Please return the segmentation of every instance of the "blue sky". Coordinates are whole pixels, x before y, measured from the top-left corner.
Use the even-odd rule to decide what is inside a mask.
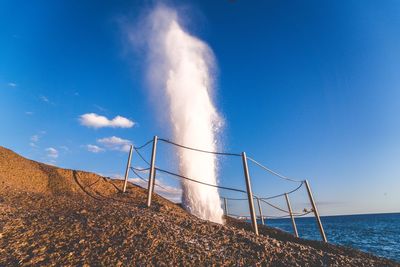
[[[266,165],[288,176],[310,180],[322,214],[337,214],[383,212],[398,212],[400,205],[400,115],[400,3],[396,1],[277,1],[198,1],[188,2],[170,1],[169,5],[176,7],[189,31],[208,43],[215,53],[218,65],[216,103],[226,123],[223,135],[224,150],[236,152],[244,151]],[[128,43],[127,31],[155,2],[137,1],[48,1],[1,1],[0,7],[0,144],[32,159],[68,168],[88,170],[108,175],[122,175],[126,159],[126,144],[132,142],[138,145],[148,140],[155,134],[168,138],[170,134],[158,116],[144,79],[144,52]],[[267,195],[294,187],[251,169],[256,194]],[[232,163],[237,169],[221,170],[221,183],[226,186],[243,187],[240,165]],[[92,113],[103,116],[101,127],[80,120],[81,115]],[[177,183],[164,178],[166,183],[173,185]],[[112,120],[119,115],[127,120]],[[232,164],[224,161],[222,166]]]

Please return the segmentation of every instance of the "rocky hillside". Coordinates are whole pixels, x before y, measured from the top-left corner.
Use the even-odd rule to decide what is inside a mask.
[[[185,212],[181,207],[158,196],[154,197],[153,207],[149,208],[145,207],[146,191],[132,184],[128,185],[128,192],[124,194],[120,193],[121,182],[102,177],[92,173],[58,168],[26,159],[0,146],[0,266],[39,265],[107,266],[186,265],[192,266],[213,265],[235,265],[247,266],[251,265],[276,266],[400,266],[394,262],[347,248],[295,238],[289,234],[263,226],[258,237],[251,232],[249,224],[229,218],[225,226],[203,221]]]

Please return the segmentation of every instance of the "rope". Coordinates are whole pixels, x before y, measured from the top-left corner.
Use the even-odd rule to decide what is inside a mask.
[[[252,158],[248,157],[246,158],[251,161],[263,169],[272,174],[282,179],[292,182],[300,183],[300,185],[294,189],[288,192],[280,194],[267,197],[260,198],[254,195],[254,198],[260,200],[266,204],[280,211],[288,214],[289,215],[277,216],[261,216],[264,218],[286,218],[291,216],[297,217],[301,217],[313,212],[312,210],[301,213],[292,213],[266,201],[267,200],[277,198],[285,195],[286,194],[290,194],[300,189],[305,181],[300,180],[296,180],[285,176],[274,171],[258,162]],[[205,185],[221,189],[229,190],[238,192],[243,193],[247,193],[246,191],[234,188],[225,187],[212,184],[205,183],[188,177],[155,167],[155,170],[174,176],[194,182]],[[159,140],[178,147],[194,151],[216,155],[235,156],[242,156],[241,154],[221,152],[209,151],[190,147],[175,143],[166,139],[160,138],[157,140]],[[144,144],[138,147],[133,146],[134,150],[136,151],[140,158],[150,166],[150,164],[143,155],[138,151],[153,142],[153,140],[149,140]],[[131,166],[129,167],[142,181],[148,182],[148,180],[144,178],[137,172],[141,172],[150,170],[150,168],[135,168]],[[233,214],[229,214],[229,216],[233,216],[239,218],[243,218],[247,219],[251,216],[242,216]],[[230,200],[247,200],[247,198],[224,198]],[[157,183],[154,184],[167,191],[169,191],[168,189],[162,186]]]
[[[292,214],[295,215],[295,217],[301,217],[313,212],[312,210],[305,212],[301,214]]]
[[[139,178],[144,181],[147,182],[148,182],[148,180],[144,178],[135,171],[135,168],[131,167],[130,168],[134,174],[136,174],[138,177]],[[162,186],[157,183],[155,183],[155,185],[168,191],[171,191],[166,188]],[[144,169],[142,170],[146,170],[148,169]]]
[[[286,194],[290,194],[300,189],[302,186],[304,182],[302,181],[300,185],[294,189],[288,192],[279,194],[277,195],[272,196],[264,198],[265,197],[259,199],[262,200],[267,200],[283,196]]]
[[[312,212],[313,211],[308,211],[300,214],[296,213],[292,213],[293,216],[296,217],[301,217],[306,215]],[[286,218],[290,217],[290,213],[289,215],[277,216],[265,216],[268,218]]]
[[[288,213],[289,215],[289,211],[287,211],[266,201],[265,202],[264,198],[257,198],[260,200],[270,206],[282,212]],[[311,212],[313,211],[309,211],[307,212],[306,212],[302,214],[297,213],[293,212],[291,213],[295,216],[303,216],[310,213]],[[238,199],[232,198],[233,199],[229,198],[225,198],[228,200],[247,200],[247,198],[240,199],[236,198]],[[253,197],[256,198],[258,197]],[[287,216],[286,214],[285,216]]]
[[[267,200],[283,196],[286,194],[290,194],[300,189],[303,184],[303,181],[299,186],[292,190],[285,193],[280,193],[282,194],[275,195],[268,197],[257,197],[261,200]],[[228,200],[235,200],[233,201],[238,200],[238,201],[241,200],[247,200],[247,198],[233,198],[223,197],[221,198],[226,198]],[[255,195],[254,198],[257,198]]]
[[[241,156],[241,154],[233,153],[221,152],[209,151],[190,147],[175,143],[166,139],[160,138],[158,140],[183,148],[195,151],[212,154],[218,155],[237,156]],[[246,157],[248,159],[260,167],[276,176],[288,181],[301,183],[304,181],[289,178],[276,172],[263,165],[250,157]],[[149,164],[141,155],[138,151],[139,150],[143,148],[152,142],[154,141],[150,140],[146,142],[146,143],[139,147],[134,147],[135,151],[138,152],[139,156]]]
[[[304,181],[292,179],[282,175],[272,170],[265,166],[253,159],[249,157],[246,158],[248,159],[260,167],[269,172],[282,179],[293,182],[297,182],[301,183]]]
[[[137,168],[130,166],[130,168],[133,172],[133,170],[141,172],[150,170],[150,168]]]
[[[142,160],[148,165],[150,166],[150,164],[142,155],[137,148],[134,147],[134,149]]]
[[[260,200],[267,200],[277,198],[285,195],[285,193],[281,193],[281,194],[276,195],[264,198],[260,198]]]
[[[274,208],[283,212],[288,213],[290,212],[283,209],[268,202],[262,199],[260,199],[261,201]]]
[[[157,140],[162,141],[163,141],[170,144],[183,148],[199,152],[207,153],[212,154],[218,155],[235,156],[241,156],[241,154],[231,153],[222,152],[218,152],[203,150],[190,147],[175,143],[171,141],[164,139],[160,138]]]
[[[148,182],[148,180],[144,178],[140,175],[134,170],[132,168],[132,172],[138,176],[138,178],[139,178],[144,181],[147,182]]]
[[[272,219],[287,218],[291,216],[287,215],[284,215],[282,216],[262,216],[265,219]],[[249,219],[252,217],[248,216],[244,216],[232,214],[229,214],[229,216],[232,216],[238,218],[242,218]],[[258,219],[260,216],[257,216]]]
[[[141,146],[137,147],[134,146],[134,148],[139,150],[145,147],[152,142],[154,141],[152,139],[146,142],[146,143]]]
[[[246,198],[231,198],[221,197],[226,199],[229,200],[235,200],[233,201],[238,200],[249,200]]]
[[[261,216],[266,219],[272,219],[289,218],[290,216],[291,215],[275,216],[263,216],[265,215]],[[251,217],[246,215],[242,215],[230,214],[227,216],[231,216],[239,218],[243,218],[247,219],[248,218],[250,219]],[[294,217],[301,217],[306,215],[312,212],[313,211],[309,211],[301,214],[293,214]],[[260,216],[257,216],[257,218],[260,218]]]
[[[225,187],[211,184],[206,183],[196,180],[186,177],[185,176],[170,172],[169,171],[157,168],[154,168],[157,170],[171,175],[174,176],[191,181],[205,185],[217,188],[229,190],[243,193],[247,193],[246,191],[238,189]]]

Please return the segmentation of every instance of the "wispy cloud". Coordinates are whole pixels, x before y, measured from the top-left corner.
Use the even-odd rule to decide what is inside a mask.
[[[7,85],[10,87],[14,87],[13,88],[17,87],[17,84],[13,82],[9,82]]]
[[[132,143],[131,141],[114,136],[110,136],[112,137],[102,138],[97,140],[97,142],[106,148],[111,150],[115,150],[124,152],[128,152]]]
[[[102,128],[106,127],[117,128],[130,128],[134,126],[135,124],[136,123],[126,118],[121,116],[117,116],[112,119],[111,120],[104,116],[99,115],[95,113],[86,113],[88,114],[84,114],[79,117],[80,124],[87,127],[96,128]]]
[[[37,134],[35,134],[30,137],[30,141],[29,145],[34,148],[37,148],[38,147],[38,143],[42,137],[42,136],[46,134],[46,132],[45,131],[41,131]]]
[[[68,150],[70,149],[66,146],[63,145],[59,147],[61,149],[65,151],[66,152],[70,151]]]
[[[54,106],[56,105],[55,102],[51,101],[52,100],[48,97],[44,95],[40,95],[39,98],[39,100],[43,102],[44,103]]]
[[[106,150],[96,145],[89,144],[87,145],[86,146],[86,147],[88,151],[93,153],[97,153],[105,151]]]
[[[30,137],[30,141],[29,146],[31,146],[33,148],[37,148],[39,147],[38,144],[39,143],[41,138],[46,134],[46,131],[40,131],[36,134],[35,134]]]
[[[39,141],[40,137],[39,135],[34,135],[33,136],[32,135],[30,139],[32,142],[36,142],[35,143]]]
[[[100,111],[105,112],[107,111],[107,109],[99,105],[95,104],[93,106]]]
[[[30,142],[29,145],[30,146],[33,148],[37,148],[38,147],[36,143],[34,142]]]
[[[44,102],[49,103],[50,102],[48,98],[46,96],[42,95],[38,97],[40,98],[39,99]]]
[[[58,150],[52,147],[49,147],[44,150],[47,152],[47,157],[55,159],[58,158],[59,154]]]
[[[33,115],[35,113],[31,111],[26,111],[25,114],[31,116],[29,115]]]

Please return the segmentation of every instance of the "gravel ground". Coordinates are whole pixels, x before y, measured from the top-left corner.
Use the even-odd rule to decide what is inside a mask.
[[[30,161],[0,147],[0,250],[0,266],[47,266],[51,265],[64,266],[146,266],[150,265],[165,266],[169,265],[200,266],[208,265],[261,266],[400,266],[400,264],[352,249],[297,238],[278,230],[266,227],[260,227],[260,236],[255,236],[250,230],[250,224],[229,218],[225,226],[201,220],[185,212],[181,207],[158,196],[154,196],[152,208],[148,208],[144,205],[146,198],[146,191],[133,185],[128,185],[128,192],[124,194],[120,193],[121,182],[108,179],[91,173],[62,169]]]

